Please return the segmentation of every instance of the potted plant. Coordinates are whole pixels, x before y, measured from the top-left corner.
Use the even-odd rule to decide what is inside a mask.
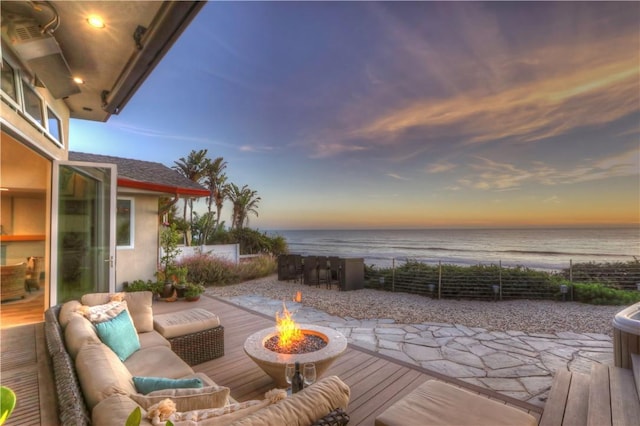
[[[143,280],[135,280],[129,283],[125,283],[123,290],[126,292],[147,291],[151,291],[154,295],[154,299],[158,299],[161,295],[163,288],[164,284],[163,283],[150,280],[145,281]]]
[[[166,298],[172,296],[174,289],[174,283],[172,277],[177,269],[175,265],[175,260],[177,256],[181,251],[178,247],[178,243],[180,242],[180,232],[176,229],[175,224],[171,224],[171,225],[163,229],[160,235],[160,244],[162,251],[160,259],[162,270],[157,276],[164,276],[164,286],[162,292],[162,296]]]
[[[180,267],[174,266],[172,270],[171,278],[174,284],[173,285],[177,293],[177,298],[184,298],[186,290],[188,286],[187,273],[188,275],[188,268],[183,266]]]
[[[190,301],[196,301],[200,299],[200,295],[205,292],[205,287],[201,284],[191,283],[186,284],[185,296],[185,300]]]

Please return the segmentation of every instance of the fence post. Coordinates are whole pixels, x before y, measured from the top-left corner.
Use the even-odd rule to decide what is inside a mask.
[[[392,292],[395,292],[395,258],[392,258]]]
[[[573,301],[573,268],[572,259],[570,259],[569,278],[570,281],[572,285],[570,287],[570,300]]]
[[[441,299],[441,290],[442,272],[442,267],[440,259],[439,262],[439,270],[438,289],[438,299]]]
[[[501,275],[502,271],[501,260],[499,260],[499,300],[502,300],[502,279]]]

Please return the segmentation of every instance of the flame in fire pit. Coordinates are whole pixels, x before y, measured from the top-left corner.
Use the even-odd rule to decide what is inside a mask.
[[[283,308],[282,315],[276,311],[276,328],[278,332],[279,339],[278,346],[283,349],[287,349],[292,347],[296,344],[304,339],[304,335],[299,327],[291,317],[291,313],[287,310],[284,300],[283,303]]]

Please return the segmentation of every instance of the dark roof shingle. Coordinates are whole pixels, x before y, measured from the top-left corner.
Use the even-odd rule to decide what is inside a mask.
[[[176,171],[160,163],[103,155],[75,152],[70,150],[69,155],[69,161],[79,161],[88,162],[117,164],[118,178],[163,187],[159,192],[189,193],[191,195],[195,195],[201,191],[200,197],[208,195],[207,189],[201,185],[186,178]],[[125,183],[118,183],[122,186],[130,186]]]

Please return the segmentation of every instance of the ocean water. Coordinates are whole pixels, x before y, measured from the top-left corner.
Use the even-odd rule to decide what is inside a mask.
[[[426,229],[404,230],[291,230],[274,231],[269,234],[283,236],[287,241],[290,252],[306,255],[336,255],[342,257],[363,257],[367,265],[387,267],[393,263],[400,264],[409,259],[429,263],[438,263],[462,265],[495,264],[501,262],[503,266],[522,266],[542,270],[557,270],[570,267],[568,263],[633,261],[634,257],[640,259],[640,227],[627,228],[561,228],[493,229]]]

